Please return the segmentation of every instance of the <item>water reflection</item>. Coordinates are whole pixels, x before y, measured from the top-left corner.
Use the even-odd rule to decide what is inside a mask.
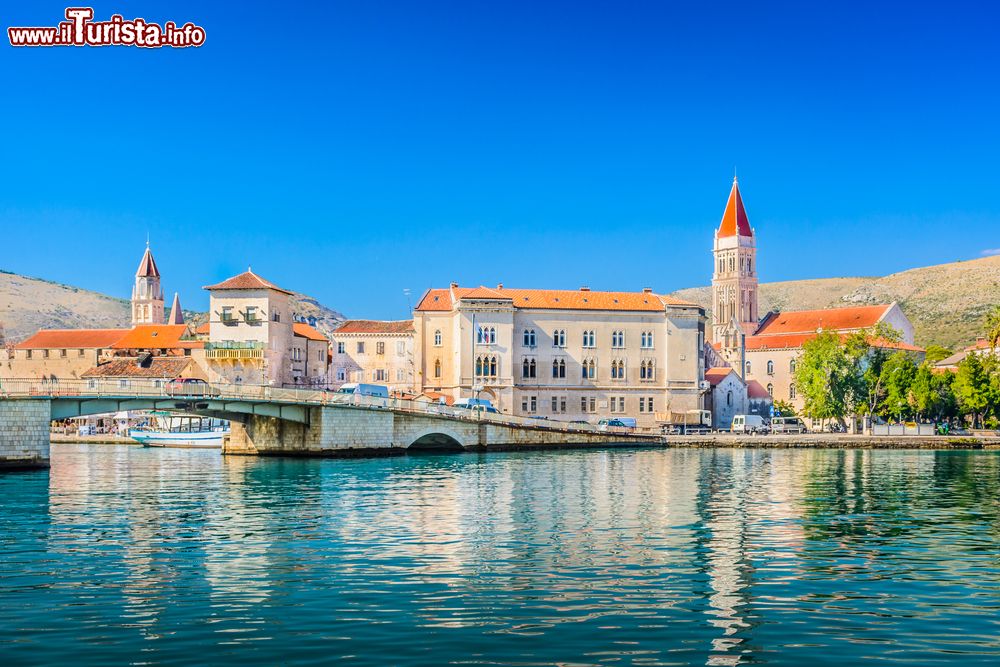
[[[210,452],[55,445],[52,471],[0,477],[6,510],[0,516],[0,652],[12,662],[141,662],[287,662],[294,657],[320,662],[340,659],[357,664],[792,664],[828,660],[930,663],[961,655],[964,664],[1000,660],[996,611],[1000,608],[1000,468],[996,453],[778,450],[604,451],[404,458],[372,461],[317,461],[222,458]]]

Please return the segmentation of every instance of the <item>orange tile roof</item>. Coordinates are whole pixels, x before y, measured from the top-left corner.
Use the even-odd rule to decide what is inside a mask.
[[[288,294],[292,294],[292,292],[284,289],[262,278],[250,270],[213,285],[206,286],[202,289],[211,290],[230,290],[263,289],[270,289]]]
[[[413,333],[413,320],[389,321],[363,320],[347,320],[334,332],[338,334],[343,333],[375,333],[398,334]]]
[[[293,324],[293,333],[298,336],[306,338],[310,340],[326,342],[329,340],[316,329],[307,323],[295,322]]]
[[[116,358],[92,368],[81,375],[83,378],[100,377],[158,378],[163,379],[171,379],[181,376],[192,361],[186,357],[156,357],[148,361],[148,365],[139,365],[136,358]]]
[[[745,339],[746,351],[752,351],[787,349],[793,349],[800,348],[806,342],[816,337],[818,333],[789,334],[760,336],[750,336]],[[922,352],[923,348],[903,342],[892,342],[879,339],[870,341],[873,346],[885,349],[894,349],[908,351]],[[840,333],[842,340],[847,337],[848,333]]]
[[[453,299],[489,299],[510,301],[514,307],[522,309],[638,311],[662,312],[666,306],[693,306],[697,305],[666,295],[659,295],[650,291],[636,292],[606,292],[583,289],[574,290],[514,289],[501,287],[495,289],[480,286],[475,288],[430,289],[416,306],[417,311],[447,311],[452,309]]]
[[[86,349],[109,348],[129,331],[128,329],[43,329],[19,344],[15,345],[15,349],[66,349],[75,348]]]
[[[851,331],[871,327],[881,320],[892,304],[881,304],[879,305],[824,309],[816,310],[788,311],[768,314],[755,333],[756,337],[769,335],[799,333],[814,333],[821,330]]]
[[[205,344],[201,341],[181,339],[189,333],[187,325],[165,324],[162,325],[138,325],[129,331],[110,347],[117,349],[188,349],[203,348]]]
[[[730,367],[714,367],[705,371],[705,378],[712,386],[716,386],[724,380],[731,374],[736,371]]]
[[[195,327],[195,333],[199,335],[208,335],[210,332],[210,322],[205,322]]]
[[[750,226],[736,179],[734,178],[733,184],[717,234],[719,238],[740,235],[738,236],[750,237],[754,235]]]

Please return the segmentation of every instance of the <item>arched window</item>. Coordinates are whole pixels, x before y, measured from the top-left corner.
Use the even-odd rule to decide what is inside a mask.
[[[767,386],[767,391],[769,395],[769,396],[773,398],[773,384],[769,383]]]
[[[592,348],[596,346],[595,332],[593,330],[583,331],[583,347],[588,348]]]
[[[523,333],[523,345],[526,347],[535,347],[536,343],[536,334],[534,329],[525,329]]]
[[[623,331],[618,330],[612,333],[612,348],[619,348],[624,347],[624,341],[625,339]]]
[[[767,363],[767,374],[769,375],[773,375],[774,373],[774,364],[772,360],[768,360]]]
[[[442,346],[442,334],[441,330],[436,330],[434,333],[434,346]]]
[[[493,356],[490,360],[490,376],[495,378],[498,374],[498,366],[497,357]]]
[[[522,377],[526,378],[530,376],[528,374],[529,372],[529,359],[524,359],[522,363]]]
[[[434,364],[434,378],[441,378],[441,364],[440,360],[436,360]]]
[[[475,364],[475,376],[479,377],[483,376],[483,359],[477,356]]]
[[[789,365],[789,369],[791,373],[794,373],[796,369],[796,361],[794,358],[790,360]]]
[[[728,391],[727,394],[727,404],[728,406],[732,406],[733,400],[733,396],[732,391]]]
[[[748,376],[751,374],[751,362],[747,361],[745,364],[745,375]]]
[[[536,378],[536,362],[533,358],[529,363],[529,377]]]
[[[491,344],[495,344],[496,342],[496,331],[495,327],[490,327],[489,330],[489,338],[488,342]]]
[[[481,326],[477,328],[477,344],[483,344],[487,342],[487,337],[488,335],[484,327]]]
[[[796,388],[794,384],[790,384],[789,389],[789,399],[793,401],[796,397]]]

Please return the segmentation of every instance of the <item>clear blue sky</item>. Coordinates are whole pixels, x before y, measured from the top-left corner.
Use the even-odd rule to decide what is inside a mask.
[[[168,294],[179,290],[185,308],[208,308],[203,286],[247,267],[283,286],[309,293],[352,317],[405,317],[404,287],[415,294],[451,282],[528,287],[673,290],[710,281],[710,243],[736,167],[752,225],[758,230],[761,280],[890,273],[901,269],[979,256],[1000,246],[1000,58],[996,48],[997,3],[679,3],[406,2],[299,3],[129,2],[97,2],[98,20],[117,12],[162,23],[192,21],[206,28],[208,42],[201,49],[71,48],[18,50],[1,45],[3,165],[0,169],[0,267],[126,297],[148,230]],[[2,25],[56,25],[66,4],[44,1],[5,6]]]

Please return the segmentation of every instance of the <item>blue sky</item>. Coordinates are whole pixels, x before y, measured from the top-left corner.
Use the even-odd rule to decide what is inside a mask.
[[[3,44],[0,74],[4,155],[0,173],[0,267],[126,297],[148,232],[169,293],[179,291],[185,308],[207,308],[203,286],[253,265],[254,270],[284,287],[309,293],[352,317],[403,318],[408,308],[403,291],[459,283],[528,287],[673,290],[710,281],[710,245],[736,168],[751,221],[758,233],[760,277],[765,281],[847,275],[880,275],[912,267],[976,257],[1000,244],[1000,119],[995,3],[622,3],[554,2],[152,3],[96,2],[96,16],[198,23],[208,32],[201,49],[71,48],[17,50]],[[3,9],[3,26],[57,24],[66,4],[34,2]]]

